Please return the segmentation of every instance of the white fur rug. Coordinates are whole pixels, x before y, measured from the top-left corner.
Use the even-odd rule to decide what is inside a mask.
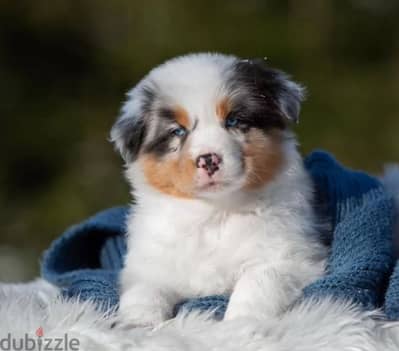
[[[204,314],[181,315],[153,330],[140,328],[128,330],[113,329],[114,317],[107,317],[97,312],[92,304],[75,301],[65,301],[58,297],[58,290],[41,279],[28,284],[0,284],[0,350],[5,350],[8,345],[3,339],[22,339],[27,334],[36,341],[39,337],[34,334],[39,332],[44,334],[39,338],[53,340],[68,337],[77,339],[79,343],[78,350],[137,350],[160,351],[168,350],[179,351],[341,351],[399,351],[399,323],[384,322],[377,311],[364,313],[355,306],[329,300],[303,303],[295,307],[279,319],[269,320],[250,319],[216,322]],[[386,169],[383,179],[386,186],[395,194],[397,204],[399,204],[399,167],[391,167]],[[37,343],[35,350],[46,350],[43,346],[39,348]],[[57,350],[54,342],[51,350]],[[399,227],[395,238],[399,238]]]
[[[378,320],[378,312],[363,312],[353,306],[326,300],[320,303],[302,303],[277,320],[240,320],[225,322],[217,322],[202,314],[193,314],[178,317],[165,323],[154,330],[143,329],[121,330],[111,327],[114,320],[98,313],[90,303],[64,301],[57,296],[57,290],[43,281],[39,280],[30,284],[12,285],[0,285],[0,342],[10,334],[12,338],[23,338],[26,333],[32,338],[39,339],[34,333],[42,326],[43,338],[53,339],[69,337],[79,340],[79,350],[135,350],[162,351],[166,350],[181,351],[253,351],[257,350],[272,351],[328,351],[332,350],[347,351],[395,351],[399,350],[399,323],[389,323]]]

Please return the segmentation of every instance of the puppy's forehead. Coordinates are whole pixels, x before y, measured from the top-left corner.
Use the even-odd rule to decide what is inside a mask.
[[[169,61],[153,70],[150,74],[148,78],[156,89],[157,93],[159,97],[173,104],[177,104],[189,109],[202,106],[205,104],[214,103],[220,98],[226,96],[227,92],[227,87],[226,83],[233,74],[233,67],[236,60],[234,57],[218,55],[208,55],[193,55],[182,57]]]

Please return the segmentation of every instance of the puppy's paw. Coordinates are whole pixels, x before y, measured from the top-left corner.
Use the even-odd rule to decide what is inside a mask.
[[[134,327],[154,327],[166,320],[172,317],[174,303],[174,299],[171,298],[172,294],[165,290],[161,290],[145,282],[138,282],[129,289],[125,289],[121,296],[118,314],[122,325]]]
[[[168,313],[160,307],[155,305],[151,306],[146,305],[134,304],[135,305],[125,306],[119,310],[118,315],[116,327],[119,329],[146,328],[152,328],[157,326],[170,317]]]
[[[250,310],[247,305],[241,304],[242,305],[238,304],[231,305],[229,304],[226,311],[224,316],[224,320],[233,320],[239,318],[249,317],[253,317],[256,313],[256,311]]]
[[[247,303],[232,301],[228,306],[224,316],[224,321],[241,319],[256,320],[265,322],[268,321],[275,320],[282,314],[277,312],[275,305],[263,304],[260,300],[258,301],[254,300],[253,303]]]

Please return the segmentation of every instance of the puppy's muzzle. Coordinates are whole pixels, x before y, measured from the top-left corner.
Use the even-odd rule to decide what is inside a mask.
[[[209,153],[201,155],[196,159],[196,164],[197,168],[201,168],[205,170],[207,173],[209,177],[210,177],[219,170],[222,160],[221,156],[215,153]]]

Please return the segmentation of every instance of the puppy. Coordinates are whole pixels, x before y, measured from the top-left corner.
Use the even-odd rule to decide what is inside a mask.
[[[129,92],[120,116],[111,131],[111,139],[126,161],[126,176],[132,186],[135,202],[128,219],[128,250],[120,283],[121,294],[120,311],[123,320],[134,325],[155,325],[171,317],[176,304],[188,298],[218,294],[231,295],[224,319],[253,316],[261,318],[276,317],[299,297],[303,288],[323,274],[327,250],[317,241],[317,223],[312,208],[312,183],[304,169],[289,122],[297,122],[304,89],[282,72],[271,68],[262,60],[243,60],[233,56],[204,53],[184,56],[170,60],[154,69]]]

